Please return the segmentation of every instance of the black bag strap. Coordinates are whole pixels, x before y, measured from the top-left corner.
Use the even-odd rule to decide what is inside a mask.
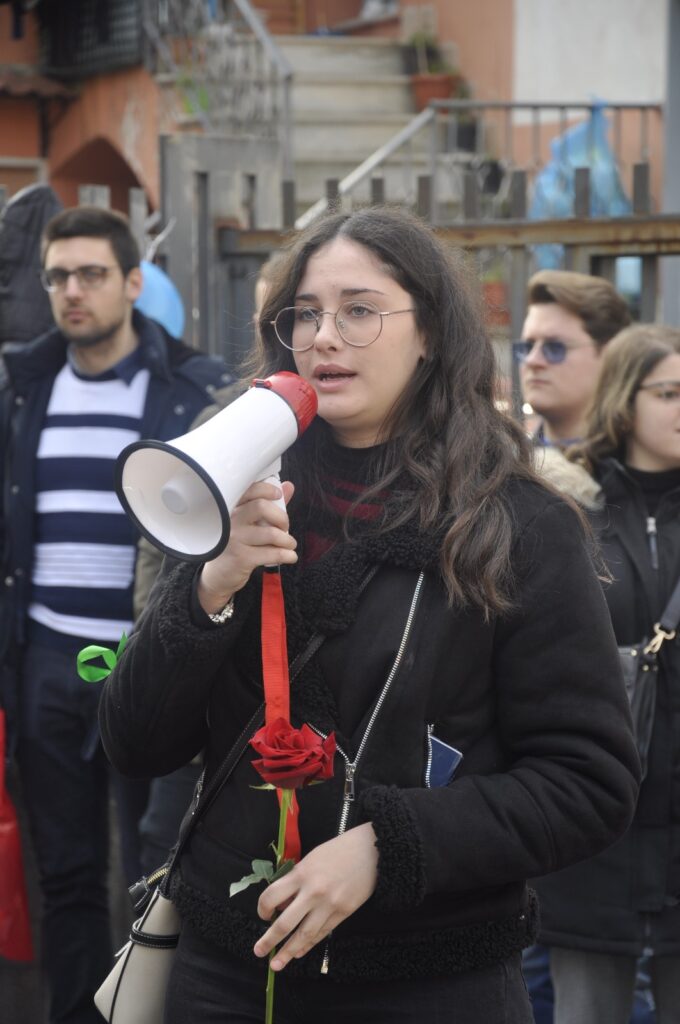
[[[679,579],[663,612],[660,619],[660,625],[664,630],[669,631],[676,630],[680,621],[680,579]]]
[[[658,654],[664,642],[675,638],[677,629],[680,622],[680,578],[676,584],[665,608],[661,615],[660,620],[654,626],[654,635],[643,651],[648,654]]]
[[[253,734],[262,723],[265,703],[262,702],[248,722],[213,776],[204,792],[201,791],[201,784],[199,780],[193,806],[188,817],[183,822],[178,842],[172,854],[167,871],[163,868],[134,886],[130,890],[135,909],[142,905],[150,890],[149,879],[158,877],[164,894],[167,894],[170,876],[198,823],[213,803],[218,794],[230,777],[246,749]],[[304,667],[318,650],[326,638],[325,634],[315,633],[310,639],[302,652],[295,658],[290,667],[290,680],[292,684]],[[359,595],[363,592],[380,568],[376,565],[370,568],[361,581],[359,588]],[[140,895],[136,894],[141,883],[142,890]]]

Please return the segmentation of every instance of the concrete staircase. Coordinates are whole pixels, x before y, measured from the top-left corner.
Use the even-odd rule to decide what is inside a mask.
[[[401,47],[394,40],[385,38],[364,38],[348,35],[277,35],[274,40],[293,70],[292,98],[294,174],[296,189],[295,215],[299,216],[325,195],[327,179],[342,179],[412,121],[416,114],[409,77],[403,72]],[[209,80],[199,69],[190,75],[191,90],[179,88],[181,77],[177,70],[155,75],[160,89],[163,131],[174,133],[200,133],[206,130],[205,122],[193,108],[210,82],[246,82],[254,72],[231,69],[231,78],[214,76]],[[430,131],[427,127],[384,161],[375,173],[383,178],[385,200],[415,205],[417,195],[417,178],[430,172]],[[440,210],[454,211],[460,204],[463,170],[470,155],[449,152],[437,155],[437,200]],[[208,132],[222,133],[220,110],[229,110],[228,98],[206,107],[211,123]],[[370,180],[366,179],[351,193],[354,201],[368,201],[370,194]],[[232,130],[224,124],[224,133],[231,136]]]
[[[276,36],[276,41],[294,70],[293,88],[294,148],[297,212],[302,213],[325,193],[325,181],[330,178],[341,179],[407,124],[415,115],[409,79],[403,72],[400,46],[394,40],[345,36]],[[403,199],[406,191],[413,191],[416,175],[426,171],[426,137],[415,140],[406,151],[395,154],[379,173],[384,177],[386,199]],[[354,193],[360,198],[368,197],[370,186],[367,182]]]

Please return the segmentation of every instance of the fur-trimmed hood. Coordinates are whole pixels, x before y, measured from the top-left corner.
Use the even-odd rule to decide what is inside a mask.
[[[534,464],[537,471],[545,481],[563,494],[573,499],[584,509],[589,512],[600,511],[604,508],[605,500],[600,484],[592,477],[582,465],[569,460],[559,448],[551,446],[537,446],[534,450]]]

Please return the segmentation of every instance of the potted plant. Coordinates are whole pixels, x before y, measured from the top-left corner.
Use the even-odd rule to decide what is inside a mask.
[[[481,283],[485,309],[485,321],[488,327],[497,328],[508,328],[510,321],[509,298],[506,271],[502,260],[494,259],[482,274]]]
[[[413,35],[403,49],[405,71],[410,77],[416,109],[421,112],[433,99],[447,99],[452,96],[461,76],[443,57],[439,46],[435,38],[424,32],[418,32]]]

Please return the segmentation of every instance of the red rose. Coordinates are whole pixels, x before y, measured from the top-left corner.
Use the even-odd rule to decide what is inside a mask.
[[[278,718],[258,731],[249,742],[261,758],[253,761],[253,765],[264,781],[282,789],[294,789],[304,787],[314,781],[321,781],[333,777],[333,762],[336,746],[333,732],[324,740],[305,724],[298,730],[283,718]]]

